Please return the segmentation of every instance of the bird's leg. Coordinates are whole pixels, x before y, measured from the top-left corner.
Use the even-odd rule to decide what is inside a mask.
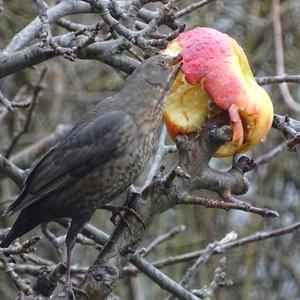
[[[130,202],[137,198],[138,197],[142,197],[142,193],[138,192],[133,185],[131,185],[128,190],[127,199],[126,203],[122,206],[117,206],[105,205],[100,207],[100,209],[109,210],[112,214],[110,220],[115,226],[117,225],[116,218],[119,216],[129,229],[131,232],[131,229],[125,217],[121,212],[129,213],[135,216],[138,221],[142,223],[143,226],[146,230],[146,227],[140,215],[131,207],[130,206]]]
[[[71,268],[71,253],[73,248],[75,244],[76,238],[78,234],[86,222],[86,218],[85,218],[81,220],[77,219],[72,220],[71,225],[67,233],[66,240],[67,260],[66,280],[64,289],[65,295],[65,299],[68,300],[71,295],[72,299],[76,299],[74,293],[72,286],[71,278],[70,274]]]
[[[79,231],[77,227],[73,221],[72,221],[71,225],[68,231],[66,238],[67,261],[66,266],[67,264],[66,276],[66,280],[64,289],[65,295],[65,299],[68,300],[70,295],[72,295],[72,298],[75,299],[75,296],[72,287],[70,272],[71,268],[71,253],[73,248],[75,244],[76,237]]]

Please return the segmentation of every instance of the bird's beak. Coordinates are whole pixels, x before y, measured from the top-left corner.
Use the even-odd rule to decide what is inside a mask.
[[[181,56],[179,55],[176,56],[175,57],[173,56],[168,56],[168,58],[167,62],[170,68],[172,68],[174,71],[174,77],[175,79],[178,74],[183,64],[183,61]]]
[[[169,65],[167,66],[172,67],[176,65],[176,66],[179,65],[181,67],[183,63],[182,57],[179,54],[175,56],[167,54],[163,54],[164,60],[166,65]]]
[[[180,64],[180,68],[182,66],[183,62],[182,57],[179,55],[178,55],[174,57],[171,57],[170,66],[172,66]]]

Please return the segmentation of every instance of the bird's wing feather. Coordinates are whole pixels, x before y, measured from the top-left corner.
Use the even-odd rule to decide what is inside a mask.
[[[103,165],[112,157],[118,154],[122,149],[117,145],[123,134],[130,129],[136,132],[136,125],[129,115],[118,111],[107,112],[101,116],[89,121],[88,124],[81,124],[73,129],[65,138],[45,154],[39,162],[35,166],[26,181],[24,189],[20,195],[7,209],[3,215],[11,214],[18,210],[20,210],[43,198],[51,193],[60,189],[79,178],[80,178],[92,171],[96,167]]]

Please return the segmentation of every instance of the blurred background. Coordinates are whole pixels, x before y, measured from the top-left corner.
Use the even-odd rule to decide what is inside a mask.
[[[252,189],[243,197],[256,206],[269,208],[279,211],[281,217],[274,219],[264,219],[259,216],[238,211],[226,211],[201,207],[180,207],[167,211],[156,220],[142,246],[147,246],[154,238],[180,225],[186,226],[186,231],[157,247],[147,258],[152,262],[205,248],[208,243],[221,239],[229,232],[235,230],[241,238],[259,231],[275,229],[296,222],[300,216],[299,194],[300,188],[300,155],[296,152],[289,152],[285,149],[279,156],[270,163],[247,174]],[[43,91],[37,102],[29,128],[21,137],[11,153],[12,160],[34,143],[54,132],[59,124],[72,124],[97,102],[118,91],[123,84],[125,75],[99,62],[84,60],[68,61],[59,56],[33,68],[28,68],[0,80],[0,88],[8,97],[13,98],[22,87],[36,82],[42,69],[47,66],[46,79],[43,84]],[[227,259],[226,273],[233,282],[233,286],[216,291],[215,299],[245,300],[274,299],[300,299],[300,231],[293,234],[247,245],[230,250],[224,254]],[[214,1],[182,18],[188,29],[198,26],[212,27],[233,36],[245,50],[254,74],[258,77],[276,74],[276,65],[271,0],[226,0]],[[281,19],[282,23],[285,70],[287,74],[300,74],[300,0],[287,0],[281,2]],[[30,22],[37,14],[33,1],[12,1],[4,1],[4,9],[0,16],[0,49],[4,49],[14,35]],[[167,294],[145,276],[139,274],[122,278],[115,291],[122,299],[143,300],[164,298]],[[24,118],[25,109],[19,109],[14,113],[8,113],[0,105],[0,151],[4,151]],[[263,86],[269,93],[273,101],[276,113],[290,116],[300,120],[300,114],[286,105],[277,84]],[[211,281],[220,256],[214,256],[200,269],[195,288],[201,287]],[[77,245],[72,260],[83,266],[89,266],[98,252],[92,247]],[[271,130],[267,142],[261,144],[247,154],[254,158],[271,149],[283,141],[281,134],[275,130]],[[164,267],[162,271],[178,282],[194,260],[189,260]],[[0,198],[2,203],[13,200],[18,193],[18,189],[9,179],[0,181]],[[0,299],[13,299],[17,291],[4,272],[0,272]],[[44,258],[58,262],[60,257],[44,238],[38,245],[36,253]],[[109,234],[115,227],[109,222],[110,214],[100,211],[93,218],[92,223]],[[78,15],[67,18],[85,24],[94,24],[99,18],[95,15]],[[213,160],[213,165],[225,170],[231,163],[230,159]],[[294,99],[300,99],[300,90],[298,84],[288,84]],[[2,220],[0,224],[3,229],[12,224],[13,218]],[[170,167],[175,161],[177,155],[171,154],[165,158]],[[51,230],[56,234],[62,234],[63,230],[56,225],[50,225]],[[61,34],[66,31],[54,24],[52,33]],[[181,1],[176,2],[179,8],[183,8],[194,1]],[[18,162],[21,167],[31,167],[25,159]],[[36,228],[30,235],[40,235],[40,229]],[[136,184],[141,185],[145,178],[143,174]]]

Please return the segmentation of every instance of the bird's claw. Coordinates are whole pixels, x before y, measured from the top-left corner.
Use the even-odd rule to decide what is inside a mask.
[[[100,208],[111,212],[112,214],[110,221],[116,226],[117,226],[117,222],[116,220],[118,216],[124,221],[124,215],[120,213],[126,209],[121,206],[115,206],[105,205]]]
[[[131,229],[128,222],[125,217],[121,212],[125,212],[126,213],[131,214],[136,217],[137,220],[142,223],[143,226],[146,230],[146,227],[141,216],[132,208],[125,205],[123,206],[114,206],[106,205],[100,208],[110,211],[112,214],[110,220],[116,227],[117,223],[116,218],[119,216],[122,221],[124,221],[124,222],[131,232]]]
[[[138,197],[142,197],[142,193],[137,190],[134,185],[130,185],[129,189],[128,187],[128,192],[127,197],[128,201],[131,201],[137,198]]]
[[[136,217],[136,218],[143,226],[146,231],[146,226],[142,218],[134,209],[130,207],[126,207],[125,210],[126,208],[126,212],[131,214]]]
[[[73,287],[71,281],[66,281],[66,282],[63,289],[63,293],[61,293],[57,296],[60,298],[66,300],[71,300],[69,299],[76,300],[75,293],[74,295]]]

